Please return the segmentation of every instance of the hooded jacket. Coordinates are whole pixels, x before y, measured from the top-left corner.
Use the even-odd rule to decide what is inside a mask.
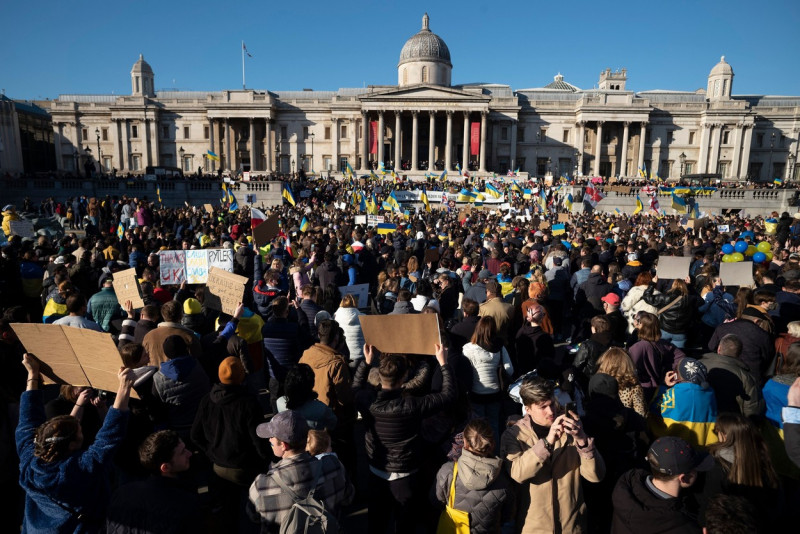
[[[321,343],[317,343],[304,352],[298,363],[308,364],[314,372],[315,378],[314,390],[319,396],[319,400],[330,407],[340,421],[348,419],[353,405],[353,396],[349,368],[343,356],[337,353],[335,349]]]
[[[502,460],[494,457],[486,458],[478,456],[464,449],[459,459],[455,485],[454,508],[470,513],[470,534],[491,534],[499,532],[500,525],[512,519],[513,509],[513,498],[508,478],[502,469]],[[447,462],[440,469],[436,478],[436,498],[443,504],[447,504],[453,475],[454,462]]]
[[[576,298],[576,304],[583,317],[590,317],[604,312],[601,299],[611,291],[612,287],[601,273],[590,273],[586,281],[579,286]]]
[[[635,469],[624,474],[617,483],[612,495],[613,509],[612,534],[639,534],[645,532],[663,534],[699,534],[701,530],[695,519],[688,514],[682,498],[663,499],[653,493],[647,486],[646,481],[649,475],[645,470]]]
[[[717,401],[719,412],[737,412],[749,417],[763,414],[765,406],[761,393],[748,367],[741,359],[714,353],[704,354],[701,361],[706,367],[708,374],[708,381],[714,390]]]
[[[338,322],[344,333],[345,340],[350,354],[350,360],[355,361],[364,357],[363,353],[364,339],[359,318],[362,313],[356,308],[339,307],[332,317]]]
[[[209,380],[197,359],[189,355],[169,360],[161,364],[159,371],[153,375],[153,388],[156,396],[168,409],[168,419],[170,426],[184,436],[188,436],[201,400],[208,392],[210,387]]]

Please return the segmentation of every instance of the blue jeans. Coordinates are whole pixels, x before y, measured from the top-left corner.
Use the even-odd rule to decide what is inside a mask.
[[[687,334],[679,334],[671,333],[667,332],[662,329],[661,334],[662,339],[669,342],[676,347],[683,349],[685,346],[687,339]]]

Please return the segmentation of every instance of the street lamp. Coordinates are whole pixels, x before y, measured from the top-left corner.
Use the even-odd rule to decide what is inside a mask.
[[[311,170],[312,176],[314,173],[314,141],[315,135],[312,131],[309,135],[311,139]]]
[[[552,162],[550,157],[548,157],[547,160],[547,165],[546,172],[549,173],[551,172],[551,164]]]
[[[180,168],[184,171],[186,171],[184,161],[185,149],[181,146],[179,150],[180,164]]]
[[[96,132],[97,147],[97,151],[98,155],[97,159],[98,173],[102,175],[101,157],[102,155],[100,147],[100,132],[98,127],[96,127],[95,134]]]
[[[680,165],[680,178],[682,179],[684,174],[685,164],[687,156],[683,152],[679,155]]]
[[[74,149],[73,155],[76,174],[79,174],[79,154],[77,150],[78,149]]]
[[[294,175],[295,171],[295,160],[293,159],[292,158],[291,163],[292,175]]]

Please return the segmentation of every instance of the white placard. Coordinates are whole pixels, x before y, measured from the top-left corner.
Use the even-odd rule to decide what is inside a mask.
[[[31,238],[35,237],[35,231],[33,222],[28,220],[11,220],[10,223],[10,231],[12,235],[16,235],[23,238]]]
[[[366,308],[369,306],[368,302],[369,284],[358,284],[350,286],[340,286],[339,290],[342,296],[349,294],[357,295],[358,299],[357,307],[361,309]]]

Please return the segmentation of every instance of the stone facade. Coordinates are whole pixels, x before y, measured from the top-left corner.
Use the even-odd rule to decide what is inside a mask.
[[[561,74],[545,87],[515,90],[504,84],[451,85],[452,62],[445,42],[431,31],[426,13],[421,30],[404,44],[398,65],[398,85],[319,91],[226,90],[207,92],[155,91],[154,71],[141,56],[131,70],[131,95],[62,95],[51,103],[58,169],[72,171],[82,158],[101,161],[105,170],[141,173],[150,165],[181,167],[185,172],[250,171],[256,174],[287,173],[299,170],[338,173],[348,164],[362,174],[382,162],[410,177],[467,167],[480,175],[518,170],[524,175],[569,174],[636,177],[641,169],[667,179],[677,179],[684,174],[719,173],[725,180],[799,179],[797,164],[800,96],[791,97],[733,94],[733,69],[722,57],[696,92],[653,90],[636,92],[626,89],[628,71],[601,71],[597,88],[583,90],[566,82]],[[206,157],[207,150],[221,157],[219,163]],[[95,131],[100,132],[99,152],[95,144]]]

